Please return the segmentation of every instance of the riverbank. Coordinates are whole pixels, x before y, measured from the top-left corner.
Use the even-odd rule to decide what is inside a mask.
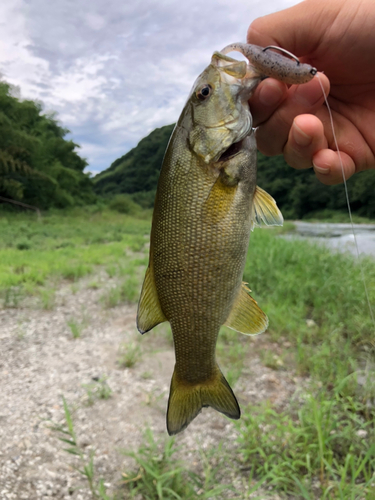
[[[223,327],[217,346],[218,363],[238,398],[243,416],[236,423],[211,409],[205,409],[184,432],[172,439],[166,435],[165,416],[174,358],[173,344],[167,324],[142,336],[135,329],[136,304],[148,259],[149,219],[138,219],[109,212],[93,213],[83,210],[74,214],[45,214],[41,219],[18,216],[0,220],[3,237],[0,241],[0,383],[3,388],[0,435],[0,497],[11,500],[52,498],[82,500],[93,498],[91,486],[101,500],[154,499],[234,499],[258,498],[276,500],[335,498],[372,498],[374,492],[375,448],[374,330],[368,312],[358,266],[350,256],[334,253],[305,241],[284,241],[278,229],[257,229],[252,233],[244,277],[259,305],[271,320],[267,333],[251,338]],[[375,302],[375,271],[372,261],[364,259],[364,269],[370,284],[370,301]]]

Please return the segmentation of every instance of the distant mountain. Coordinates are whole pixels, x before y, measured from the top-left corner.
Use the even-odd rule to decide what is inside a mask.
[[[334,186],[325,186],[318,181],[312,169],[306,170],[294,170],[287,165],[282,156],[267,157],[258,152],[258,184],[275,198],[285,218],[299,218],[319,212],[325,212],[328,216],[331,211],[347,212],[347,208],[344,188],[342,184]],[[122,193],[131,195],[134,200],[141,204],[144,198],[152,205],[158,178],[163,158],[174,124],[156,129],[139,142],[137,146],[120,158],[114,161],[109,168],[94,178],[95,189],[97,193],[106,197]],[[375,169],[354,175],[348,182],[349,195],[352,211],[358,215],[375,218]]]
[[[152,191],[156,189],[157,182],[164,154],[170,137],[174,127],[174,123],[160,128],[156,129],[140,141],[138,145],[123,156],[114,161],[108,169],[98,174],[94,179],[95,191],[103,196],[124,193],[136,193],[142,191]]]

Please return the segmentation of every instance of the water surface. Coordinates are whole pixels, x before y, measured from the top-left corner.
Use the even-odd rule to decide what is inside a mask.
[[[354,235],[352,225],[344,223],[311,223],[299,221],[294,221],[295,227],[295,232],[285,236],[288,238],[302,238],[321,243],[331,248],[341,252],[349,252],[356,256],[357,254],[355,243],[355,237],[356,237],[359,253],[362,254],[375,256],[375,224],[354,224]]]

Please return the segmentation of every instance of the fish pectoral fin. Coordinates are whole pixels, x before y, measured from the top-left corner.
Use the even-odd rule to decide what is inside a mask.
[[[227,183],[223,182],[223,175],[219,175],[212,187],[207,198],[202,205],[202,217],[205,223],[218,224],[226,217],[227,217],[234,203],[237,189],[237,182],[235,186],[231,186]]]
[[[241,288],[237,296],[231,311],[224,325],[243,334],[252,335],[256,335],[266,331],[268,324],[268,319],[264,312],[259,307],[257,303],[249,294],[250,291],[244,282],[241,287]]]
[[[207,381],[195,385],[179,380],[175,370],[172,377],[167,415],[167,429],[170,436],[178,433],[185,429],[188,425],[200,412],[203,407],[209,406],[231,418],[236,420],[240,418],[241,412],[236,398],[228,383],[217,365],[215,376]]]
[[[153,271],[152,267],[150,265],[147,269],[144,281],[138,306],[137,319],[137,327],[140,333],[144,333],[150,330],[157,325],[167,320],[161,308],[157,293]]]
[[[279,226],[283,226],[283,217],[281,213],[276,204],[275,200],[264,190],[257,186],[254,194],[253,203],[252,224],[256,226],[260,226],[263,224],[269,226],[274,225]]]

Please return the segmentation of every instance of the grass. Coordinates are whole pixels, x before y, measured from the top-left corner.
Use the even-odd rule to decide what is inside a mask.
[[[63,403],[65,422],[62,424],[52,424],[51,429],[56,432],[59,440],[68,446],[64,451],[78,458],[78,465],[74,464],[72,467],[78,471],[82,477],[86,479],[90,491],[94,499],[111,500],[107,494],[103,478],[97,478],[94,463],[94,458],[95,452],[86,450],[78,444],[78,442],[74,426],[72,412],[63,396]]]
[[[88,406],[92,406],[96,400],[105,400],[109,399],[112,395],[112,390],[108,384],[106,375],[95,379],[88,384],[82,384],[86,391],[86,402]]]
[[[136,467],[134,471],[123,472],[125,498],[141,498],[145,500],[170,500],[175,499],[180,500],[209,499],[218,498],[225,491],[234,489],[228,484],[218,484],[217,479],[219,474],[218,470],[223,465],[220,461],[219,467],[212,467],[212,461],[201,451],[201,461],[204,470],[199,474],[189,469],[184,461],[177,457],[179,449],[176,445],[174,438],[156,440],[151,430],[146,429],[143,442],[137,452],[124,452],[135,460]]]
[[[140,291],[140,276],[134,272],[138,269],[135,267],[128,272],[133,273],[120,281],[122,283],[117,284],[109,289],[102,295],[101,300],[102,303],[105,308],[111,308],[116,306],[123,302],[134,302],[138,299]]]
[[[201,471],[191,470],[180,457],[184,455],[174,441],[164,438],[157,440],[148,430],[139,449],[131,453],[136,468],[125,472],[124,483],[119,498],[226,498],[225,488],[221,484],[224,469],[249,487],[240,499],[257,492],[260,486],[277,490],[284,498],[369,500],[375,497],[375,334],[368,308],[359,266],[353,258],[301,240],[291,241],[282,239],[280,230],[256,230],[252,235],[244,276],[260,306],[269,316],[270,328],[265,338],[276,348],[260,353],[262,364],[275,371],[287,371],[305,378],[304,388],[282,411],[266,403],[243,408],[243,416],[235,426],[238,437],[236,453],[214,446],[201,456]],[[103,307],[112,308],[123,302],[136,302],[147,262],[145,246],[150,227],[149,215],[134,217],[108,211],[93,213],[86,208],[64,214],[52,212],[38,220],[33,214],[0,216],[0,297],[4,307],[19,307],[26,296],[36,293],[43,309],[53,309],[59,280],[70,280],[75,287],[79,279],[101,267],[112,283],[101,297]],[[246,383],[247,372],[244,368],[249,351],[253,346],[247,337],[223,328],[217,348],[220,366],[232,387],[240,377]],[[141,355],[138,343],[120,347],[118,361],[120,366],[134,367]],[[362,258],[371,303],[375,305],[375,267],[372,259]],[[86,388],[89,401],[111,396],[105,380],[97,380]],[[81,336],[81,325],[74,320],[70,327],[74,338]],[[161,335],[171,341],[170,328],[161,325]],[[90,473],[90,456],[86,456],[84,472]],[[154,404],[158,393],[153,391],[147,404]],[[101,287],[96,279],[87,285],[93,289]],[[67,432],[73,432],[66,412]],[[72,433],[70,440],[77,443]]]
[[[365,405],[348,397],[330,396],[323,391],[318,394],[307,394],[302,405],[296,403],[287,411],[279,413],[272,409],[269,404],[248,408],[242,421],[238,426],[240,435],[238,439],[244,465],[248,467],[256,477],[267,477],[267,483],[284,492],[304,499],[325,498],[335,499],[362,498],[373,498],[375,487],[373,474],[375,469],[375,435],[373,423],[367,421],[363,415],[366,410]]]
[[[73,282],[93,272],[96,266],[104,265],[109,269],[114,266],[121,273],[125,273],[130,264],[126,252],[139,252],[144,248],[150,228],[150,219],[147,211],[140,213],[138,217],[132,217],[109,211],[91,213],[89,209],[82,208],[63,213],[51,211],[39,219],[32,214],[22,214],[0,213],[0,297],[5,307],[17,307],[23,294],[33,294],[49,280],[68,280]],[[124,285],[126,289],[123,293],[127,296],[135,297],[135,283],[131,282]]]
[[[375,496],[375,396],[374,392],[375,366],[373,362],[375,351],[375,336],[358,263],[350,256],[331,252],[323,247],[303,241],[287,241],[273,236],[269,231],[258,231],[252,237],[245,273],[245,280],[249,281],[261,308],[269,314],[271,338],[282,346],[281,338],[286,338],[291,345],[294,361],[292,365],[301,376],[311,376],[310,392],[302,395],[303,400],[294,402],[286,411],[278,412],[266,405],[248,408],[238,426],[240,448],[244,461],[251,469],[251,473],[277,489],[304,499],[326,498],[333,499],[369,499]],[[362,261],[371,303],[375,304],[375,268],[372,259],[364,257]],[[263,354],[263,363],[274,369],[272,355]]]
[[[68,325],[71,331],[73,338],[76,339],[80,337],[81,337],[82,331],[84,326],[83,324],[78,322],[74,319],[71,319],[67,321],[67,325]]]
[[[309,213],[303,217],[303,221],[316,222],[344,223],[349,223],[350,221],[349,216],[347,211],[340,212],[335,210],[327,209]],[[354,223],[363,224],[373,224],[375,223],[374,219],[369,218],[356,215],[357,214],[352,214],[352,218]]]
[[[135,364],[139,362],[142,356],[142,352],[139,343],[133,342],[127,343],[123,342],[119,347],[117,361],[118,365],[122,368],[132,368]]]

